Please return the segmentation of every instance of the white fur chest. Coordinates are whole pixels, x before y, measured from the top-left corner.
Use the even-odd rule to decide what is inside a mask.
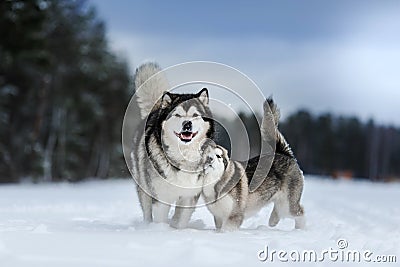
[[[199,173],[195,172],[177,171],[170,171],[170,174],[169,172],[166,180],[168,181],[168,182],[181,188],[191,188],[189,189],[196,188],[200,188],[201,190],[203,183],[199,177]]]
[[[215,185],[218,181],[213,175],[209,173],[210,174],[205,175],[203,179],[203,191],[202,191],[204,196],[208,201],[212,201],[215,200],[215,195],[216,195],[214,187],[215,187]]]
[[[204,197],[207,204],[207,207],[211,213],[215,216],[223,218],[228,218],[234,208],[235,202],[229,194],[227,194],[222,197],[216,200],[215,201],[215,197],[212,197],[213,200],[210,199],[212,198],[208,198]]]
[[[172,170],[166,173],[166,179],[160,177],[160,178],[153,182],[153,187],[158,197],[165,202],[171,203],[180,197],[192,197],[196,195],[201,193],[202,187],[203,182],[199,178],[198,173],[190,173],[182,171],[172,171]]]
[[[207,205],[207,207],[211,213],[215,216],[222,217],[228,217],[231,212],[234,206],[235,202],[229,194],[226,195],[216,200],[215,184],[219,181],[216,176],[209,172],[204,178],[204,184],[202,193],[204,200]]]

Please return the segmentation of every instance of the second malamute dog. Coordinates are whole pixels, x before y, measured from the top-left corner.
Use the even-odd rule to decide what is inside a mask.
[[[273,202],[274,206],[269,221],[271,227],[277,225],[280,219],[286,217],[291,217],[295,219],[295,228],[303,228],[305,223],[304,218],[304,212],[303,208],[300,204],[300,200],[302,193],[304,180],[302,172],[289,146],[282,135],[276,127],[276,150],[271,168],[267,176],[258,188],[254,191],[250,192],[249,185],[258,163],[263,159],[259,157],[251,158],[247,163],[230,160],[226,149],[212,142],[206,142],[204,150],[203,159],[205,164],[203,182],[204,184],[202,194],[209,210],[214,215],[214,219],[217,230],[234,230],[239,228],[245,218],[255,214],[269,203]],[[264,118],[271,109],[277,126],[279,116],[279,111],[270,97],[264,105]],[[267,104],[270,109],[266,109]]]
[[[201,147],[205,139],[213,138],[214,126],[210,109],[208,92],[205,88],[196,94],[177,94],[164,91],[169,89],[166,80],[157,64],[147,63],[138,68],[135,78],[136,88],[141,88],[137,92],[137,99],[143,120],[142,127],[138,129],[134,137],[134,148],[132,152],[132,173],[138,185],[137,190],[145,222],[168,222],[168,216],[171,205],[175,204],[175,213],[172,219],[171,225],[178,228],[186,227],[189,221],[202,189],[201,173],[203,169]]]

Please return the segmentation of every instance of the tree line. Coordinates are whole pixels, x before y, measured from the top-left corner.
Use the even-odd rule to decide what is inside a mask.
[[[355,117],[336,116],[329,113],[318,115],[314,115],[306,110],[301,110],[288,117],[280,123],[279,127],[292,148],[301,167],[306,174],[312,174],[328,176],[342,176],[364,178],[375,180],[390,180],[400,178],[400,129],[393,126],[384,126],[375,124],[373,120],[364,123]],[[246,126],[253,155],[259,152],[260,135],[255,116],[242,113],[240,118]]]
[[[367,178],[374,180],[392,179],[400,176],[400,129],[393,126],[383,126],[375,124],[373,120],[364,123],[355,117],[349,117],[335,116],[329,113],[315,116],[306,111],[302,110],[288,117],[281,125],[282,131],[287,137],[290,142],[297,157],[305,172],[324,175],[339,175],[345,171],[349,176]]]

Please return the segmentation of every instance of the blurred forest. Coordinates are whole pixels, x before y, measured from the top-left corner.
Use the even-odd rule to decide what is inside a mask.
[[[116,57],[109,49],[105,35],[105,25],[97,16],[95,10],[84,1],[7,0],[0,3],[0,182],[17,182],[23,177],[44,181],[79,180],[88,177],[101,177],[115,176],[127,175],[121,149],[120,138],[123,116],[131,94],[129,71],[126,62]]]
[[[97,16],[95,10],[84,1],[57,0],[5,0],[0,3],[0,183],[18,182],[22,180],[43,181],[77,181],[90,177],[129,177],[123,156],[121,144],[121,130],[124,112],[134,90],[131,82],[130,71],[126,62],[111,52],[105,36],[105,25]],[[315,116],[306,111],[299,111],[280,123],[280,128],[291,145],[305,173],[338,176],[344,174],[348,176],[363,177],[375,180],[387,179],[400,176],[400,129],[377,125],[372,121],[364,123],[355,118],[336,117],[330,114]],[[260,140],[258,125],[254,116],[241,113],[240,118],[244,123],[249,134],[252,155],[257,154]],[[228,132],[235,134],[234,128],[239,120],[226,123]],[[223,139],[223,133],[220,142],[228,146],[230,141]],[[233,144],[239,152],[241,144]]]
[[[371,120],[365,123],[354,117],[335,116],[329,113],[316,116],[305,110],[300,110],[280,123],[279,127],[292,148],[301,167],[306,174],[313,174],[336,177],[353,178],[365,178],[376,181],[387,181],[400,179],[400,129],[392,126],[383,126],[377,125]],[[251,155],[259,154],[260,136],[256,119],[253,115],[242,114],[239,115],[245,125],[251,141]]]
[[[365,123],[360,122],[357,118],[353,117],[346,118],[342,117],[336,117],[330,114],[325,114],[315,117],[306,111],[300,111],[289,117],[281,126],[282,131],[290,141],[292,147],[297,156],[302,167],[306,173],[337,176],[360,177],[368,178],[372,180],[391,180],[400,177],[400,129],[390,126],[381,126],[377,125],[371,120]]]

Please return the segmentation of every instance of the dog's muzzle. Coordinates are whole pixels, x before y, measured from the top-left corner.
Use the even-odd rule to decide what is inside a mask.
[[[175,135],[183,142],[189,142],[196,136],[198,132],[193,132],[192,129],[192,122],[187,120],[182,122],[182,130],[180,133],[176,133],[175,131]]]

